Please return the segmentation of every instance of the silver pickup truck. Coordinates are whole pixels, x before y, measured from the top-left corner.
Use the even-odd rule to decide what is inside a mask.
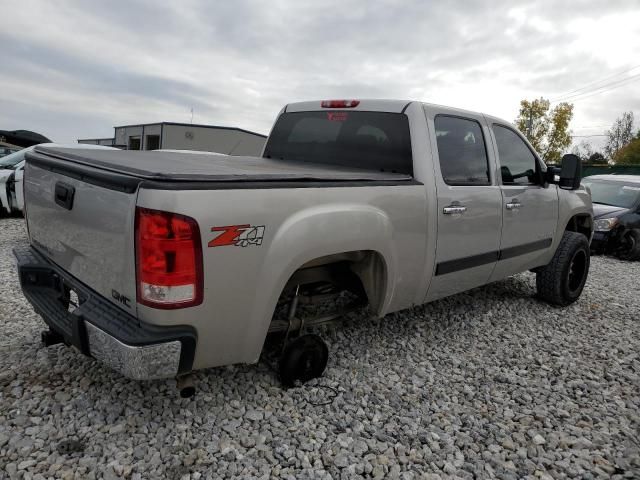
[[[413,101],[371,100],[337,100],[289,104],[279,113],[261,157],[229,157],[171,152],[104,151],[40,147],[28,154],[25,175],[26,216],[30,245],[15,250],[23,293],[50,328],[42,333],[46,345],[65,342],[134,379],[177,378],[185,396],[194,392],[188,376],[194,370],[230,364],[258,362],[268,333],[279,333],[283,340],[280,374],[285,384],[320,376],[327,362],[327,347],[318,335],[304,333],[308,328],[340,317],[346,309],[367,307],[378,316],[428,302],[529,270],[536,272],[538,297],[560,307],[578,300],[589,270],[589,243],[593,230],[591,197],[580,185],[580,163],[576,156],[564,156],[562,168],[547,168],[525,138],[507,122],[487,115]],[[320,314],[309,313],[307,303],[325,301]]]

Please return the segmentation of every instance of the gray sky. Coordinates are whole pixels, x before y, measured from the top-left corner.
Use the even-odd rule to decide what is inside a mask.
[[[575,97],[574,135],[600,134],[624,111],[633,110],[640,127],[640,1],[632,0],[521,1],[517,0],[435,2],[416,0],[390,1],[230,1],[184,0],[168,2],[153,0],[114,0],[107,2],[3,0],[2,13],[6,20],[0,34],[0,129],[31,129],[64,143],[85,137],[111,137],[114,125],[163,121],[190,122],[190,108],[194,109],[194,123],[235,126],[266,133],[280,108],[287,103],[300,100],[331,98],[391,98],[414,99],[485,112],[513,121],[522,98],[554,98],[605,78],[603,92]]]

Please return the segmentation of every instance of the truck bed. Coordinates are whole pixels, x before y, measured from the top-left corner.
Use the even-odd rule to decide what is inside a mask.
[[[71,149],[48,147],[36,147],[33,153],[28,156],[29,160],[42,166],[55,167],[56,161],[60,161],[60,165],[87,167],[145,180],[160,182],[345,182],[361,181],[382,182],[401,182],[413,179],[410,175],[399,173],[371,170],[348,168],[331,165],[256,157],[234,156],[225,156],[216,154],[151,151],[143,151]]]

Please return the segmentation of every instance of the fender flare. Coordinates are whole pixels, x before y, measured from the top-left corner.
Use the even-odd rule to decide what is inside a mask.
[[[313,260],[326,256],[355,251],[369,251],[377,253],[384,263],[385,275],[385,285],[379,310],[383,315],[393,296],[396,276],[397,254],[393,248],[393,226],[387,215],[381,210],[373,206],[342,203],[338,205],[323,205],[302,210],[294,214],[281,224],[274,236],[260,269],[257,273],[258,284],[265,287],[256,292],[251,318],[247,323],[247,329],[265,338],[278,300],[288,280],[300,267]],[[262,342],[259,350],[253,349],[251,356],[255,359],[259,358]],[[253,348],[257,342],[246,343],[248,349]]]

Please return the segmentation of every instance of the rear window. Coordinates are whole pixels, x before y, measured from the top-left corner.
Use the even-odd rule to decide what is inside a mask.
[[[439,115],[434,119],[440,167],[443,179],[449,185],[490,185],[491,182],[484,138],[480,124],[474,120],[443,115]]]
[[[397,113],[332,110],[326,111],[296,112],[282,114],[276,123],[265,148],[264,157],[269,158],[324,164],[389,172],[413,174],[409,127],[406,115]]]

